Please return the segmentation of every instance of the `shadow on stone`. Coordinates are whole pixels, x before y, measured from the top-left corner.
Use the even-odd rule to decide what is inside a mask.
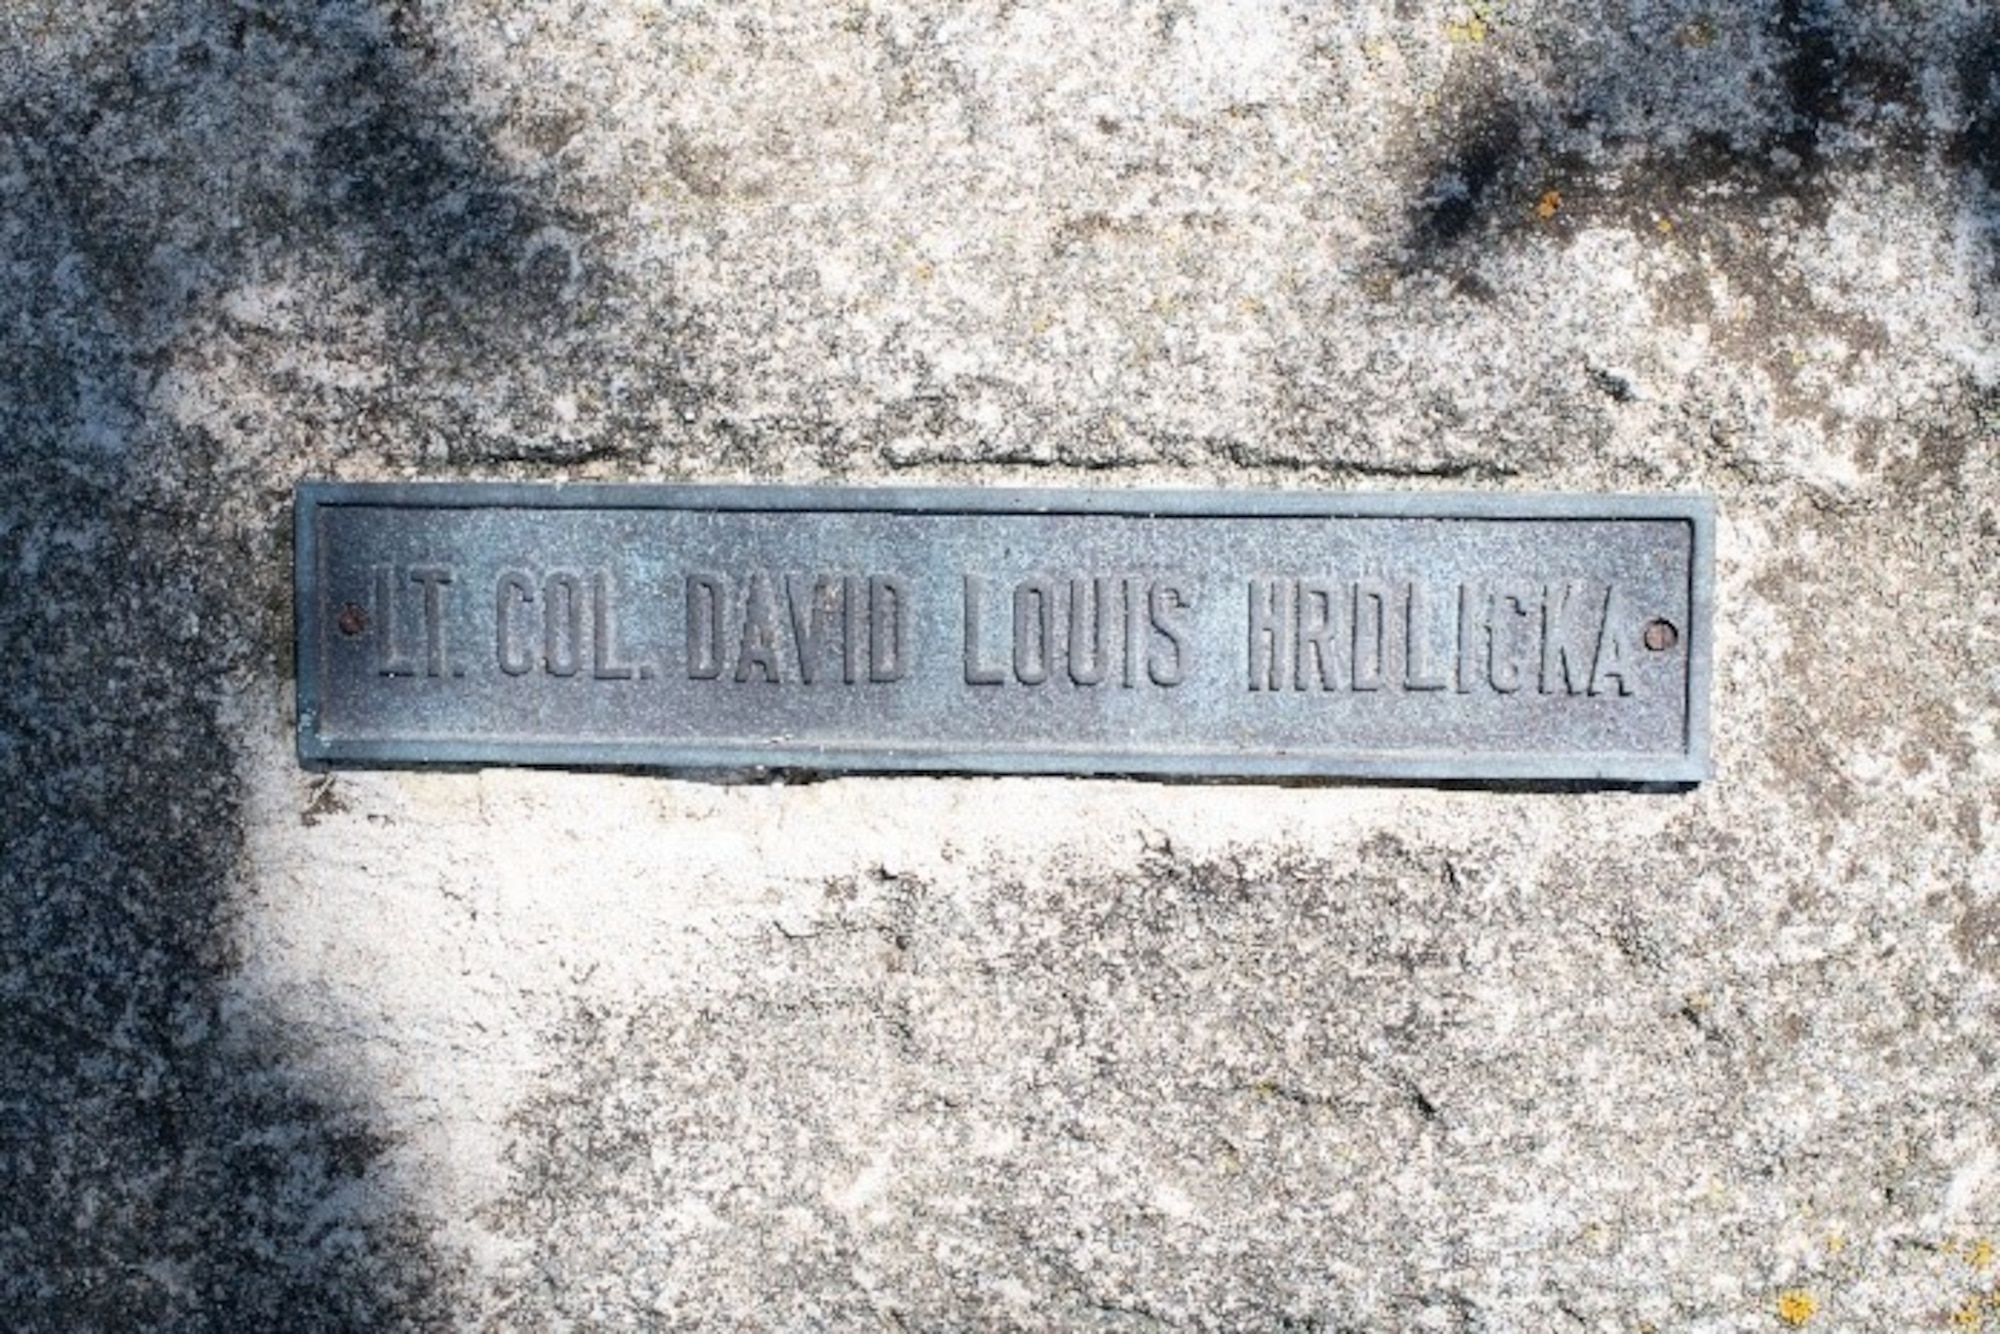
[[[0,242],[0,642],[0,1068],[0,1310],[14,1331],[424,1329],[446,1325],[455,1269],[390,1171],[365,1087],[344,1091],[301,1041],[236,997],[233,919],[257,887],[242,881],[244,781],[222,719],[250,683],[289,674],[286,498],[297,461],[237,456],[162,389],[184,342],[228,292],[303,252],[327,248],[392,300],[429,314],[449,310],[460,338],[532,337],[536,235],[559,222],[502,170],[477,129],[453,110],[452,82],[412,5],[184,2],[163,12],[111,21],[88,15],[0,58],[0,170],[8,200]]]
[[[1815,0],[1779,0],[1734,16],[1741,29],[1725,39],[1712,16],[1689,9],[1686,22],[1630,30],[1592,58],[1548,57],[1549,77],[1524,79],[1501,57],[1470,48],[1458,57],[1436,112],[1418,132],[1413,157],[1420,165],[1395,250],[1400,271],[1451,273],[1475,292],[1478,249],[1540,230],[1566,237],[1585,225],[1625,225],[1642,232],[1688,220],[1753,222],[1782,200],[1796,228],[1823,225],[1829,204],[1828,174],[1843,165],[1894,158],[1914,170],[1926,163],[1968,166],[1989,188],[2000,179],[2000,29],[1986,18],[1947,51],[1849,30],[1837,7]],[[1926,122],[1921,106],[1926,80],[1954,81],[1965,112],[1962,125],[1944,130]]]
[[[1974,174],[1981,197],[1967,205],[1985,231],[2000,229],[2000,18],[1984,19],[1973,39],[1967,43],[1957,67],[1958,85],[1966,105],[1967,121],[1951,142],[1947,159]]]

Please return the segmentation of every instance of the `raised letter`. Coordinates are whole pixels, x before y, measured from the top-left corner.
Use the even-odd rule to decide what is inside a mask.
[[[616,662],[615,623],[609,572],[600,570],[593,575],[593,678],[603,680],[628,680],[646,674],[646,670],[629,664]]]
[[[1336,689],[1338,673],[1333,638],[1336,632],[1338,616],[1338,595],[1334,585],[1321,581],[1301,581],[1297,587],[1297,642],[1295,656],[1295,679],[1298,690],[1310,690],[1314,681],[1323,690]]]
[[[1022,582],[1015,588],[1013,598],[1014,640],[1013,659],[1015,678],[1024,685],[1039,685],[1048,680],[1054,633],[1054,600],[1051,585],[1038,578]]]
[[[1543,636],[1539,680],[1539,691],[1546,695],[1562,691],[1575,696],[1588,688],[1581,659],[1586,639],[1593,650],[1598,636],[1586,622],[1594,607],[1585,584],[1573,581],[1548,584],[1544,590],[1542,613]]]
[[[801,680],[808,685],[814,684],[825,644],[824,614],[834,609],[836,581],[823,578],[811,580],[799,575],[787,574],[784,580]]]
[[[1629,647],[1618,630],[1626,621],[1615,586],[1607,587],[1602,625],[1593,664],[1590,692],[1593,696],[1612,694],[1622,697],[1631,695],[1626,664],[1630,657]]]
[[[570,573],[554,573],[545,578],[543,591],[544,613],[544,661],[549,675],[566,678],[575,675],[581,667],[582,601],[580,580]]]
[[[1249,586],[1249,689],[1254,692],[1282,690],[1287,673],[1285,660],[1290,640],[1286,623],[1291,603],[1290,582],[1282,579],[1251,579]]]
[[[980,646],[981,634],[980,619],[984,582],[979,576],[968,574],[964,576],[963,612],[964,616],[964,670],[966,683],[972,685],[999,685],[1005,681],[1005,667],[982,665]]]
[[[427,660],[426,675],[433,677],[443,677],[451,674],[446,658],[444,603],[444,588],[452,583],[453,573],[450,568],[442,566],[413,567],[410,573],[411,582],[421,586],[424,591],[423,601]]]
[[[514,636],[513,613],[516,608],[531,606],[535,596],[531,580],[526,574],[511,571],[502,574],[496,587],[496,652],[500,671],[509,676],[522,676],[533,670],[533,659]]]
[[[1489,620],[1488,680],[1498,693],[1509,694],[1517,692],[1522,686],[1522,659],[1532,646],[1527,643],[1524,628],[1533,618],[1534,596],[1521,590],[1497,591],[1493,595]]]
[[[1094,686],[1104,681],[1109,665],[1111,638],[1106,616],[1113,598],[1115,580],[1099,576],[1095,581],[1074,578],[1070,582],[1069,634],[1067,647],[1068,673],[1072,681],[1079,685]],[[1090,666],[1083,666],[1083,647],[1087,636],[1090,644]],[[1086,593],[1092,593],[1090,615],[1087,622],[1084,615]]]
[[[1484,627],[1481,619],[1486,609],[1486,596],[1482,585],[1475,582],[1460,585],[1459,596],[1458,663],[1456,677],[1456,692],[1469,694],[1478,678],[1481,656],[1477,642]]]
[[[867,647],[867,608],[865,604],[865,582],[860,576],[845,576],[842,581],[843,657],[843,681],[851,686],[862,679],[862,661]]]
[[[1145,586],[1136,578],[1128,577],[1122,581],[1125,611],[1123,686],[1128,689],[1137,687],[1146,611],[1143,591]]]
[[[712,680],[719,678],[723,668],[722,641],[723,612],[726,596],[724,583],[719,577],[704,574],[689,574],[686,579],[687,667],[689,679]]]
[[[753,673],[761,673],[764,682],[776,684],[782,680],[775,646],[779,637],[773,606],[773,594],[769,576],[760,571],[750,575],[744,621],[734,678],[738,684],[751,681]]]
[[[1406,664],[1405,681],[1407,689],[1415,691],[1444,690],[1450,681],[1443,669],[1433,664],[1427,607],[1422,584],[1412,580],[1408,586],[1405,649]]]
[[[378,674],[391,677],[418,675],[420,670],[416,663],[403,656],[397,645],[398,609],[400,585],[396,578],[396,567],[392,565],[375,566],[375,619],[381,628]]]
[[[1177,620],[1178,614],[1192,606],[1192,599],[1178,586],[1169,580],[1152,585],[1149,598],[1150,617],[1153,628],[1166,642],[1171,651],[1166,659],[1150,655],[1148,662],[1148,675],[1155,685],[1166,687],[1177,686],[1185,679],[1188,655],[1187,628]]]
[[[1373,691],[1383,687],[1387,671],[1389,591],[1387,585],[1378,580],[1361,580],[1353,585],[1353,633],[1350,682],[1354,691]]]
[[[906,667],[908,643],[907,636],[909,596],[907,583],[897,576],[877,576],[869,578],[870,621],[870,680],[879,684],[902,679]]]

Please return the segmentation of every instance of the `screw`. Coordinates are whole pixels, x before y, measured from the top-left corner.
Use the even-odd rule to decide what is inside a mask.
[[[1672,623],[1663,619],[1655,619],[1645,626],[1643,632],[1643,644],[1649,650],[1655,652],[1663,652],[1675,648],[1679,639],[1679,632]]]
[[[342,635],[351,638],[363,634],[367,628],[367,617],[363,609],[355,603],[348,603],[339,612],[336,622],[337,628]]]

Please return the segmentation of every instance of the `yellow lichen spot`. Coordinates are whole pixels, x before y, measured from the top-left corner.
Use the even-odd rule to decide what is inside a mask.
[[[1713,21],[1704,16],[1689,20],[1679,28],[1676,34],[1676,40],[1684,47],[1692,49],[1705,49],[1713,44],[1716,39],[1716,29]]]
[[[1675,229],[1675,223],[1668,217],[1660,217],[1656,222],[1656,229],[1662,235],[1671,235]]]
[[[1819,1308],[1819,1303],[1810,1293],[1799,1289],[1792,1289],[1779,1293],[1776,1307],[1778,1319],[1786,1325],[1795,1328],[1802,1327],[1813,1318]]]
[[[1562,196],[1559,190],[1551,189],[1543,192],[1534,209],[1537,216],[1545,221],[1553,218],[1562,206]]]
[[[1825,1242],[1827,1253],[1836,1255],[1844,1251],[1847,1243],[1844,1235],[1836,1232],[1828,1235]]]
[[[934,265],[927,260],[919,260],[915,266],[915,274],[919,280],[927,282],[933,278],[935,273]]]
[[[1950,1318],[1951,1324],[1954,1328],[1965,1329],[1977,1328],[1981,1321],[1981,1299],[1975,1295],[1965,1298],[1953,1312]]]
[[[1446,20],[1444,28],[1447,39],[1455,43],[1482,44],[1489,35],[1497,32],[1501,22],[1504,5],[1498,0],[1471,0],[1453,17]]]
[[[1993,1264],[1996,1252],[1994,1243],[1990,1239],[1980,1238],[1968,1243],[1965,1250],[1965,1260],[1974,1269],[1985,1269]]]

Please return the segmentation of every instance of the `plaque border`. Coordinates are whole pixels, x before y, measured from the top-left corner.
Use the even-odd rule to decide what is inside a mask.
[[[886,774],[1148,777],[1196,780],[1331,779],[1433,782],[1693,786],[1710,776],[1715,499],[1693,493],[1611,494],[1415,491],[1387,492],[923,486],[829,486],[596,482],[301,482],[294,495],[294,611],[297,751],[304,765],[505,765],[750,773],[793,771]],[[391,508],[678,509],[714,512],[802,512],[1256,518],[1437,518],[1549,520],[1651,519],[1685,522],[1691,528],[1689,625],[1682,627],[1688,658],[1682,751],[1677,755],[1606,752],[1467,756],[1418,751],[1300,755],[1189,749],[1108,753],[1101,747],[967,750],[953,747],[675,746],[652,742],[329,740],[318,735],[319,513],[327,508],[360,505]]]

